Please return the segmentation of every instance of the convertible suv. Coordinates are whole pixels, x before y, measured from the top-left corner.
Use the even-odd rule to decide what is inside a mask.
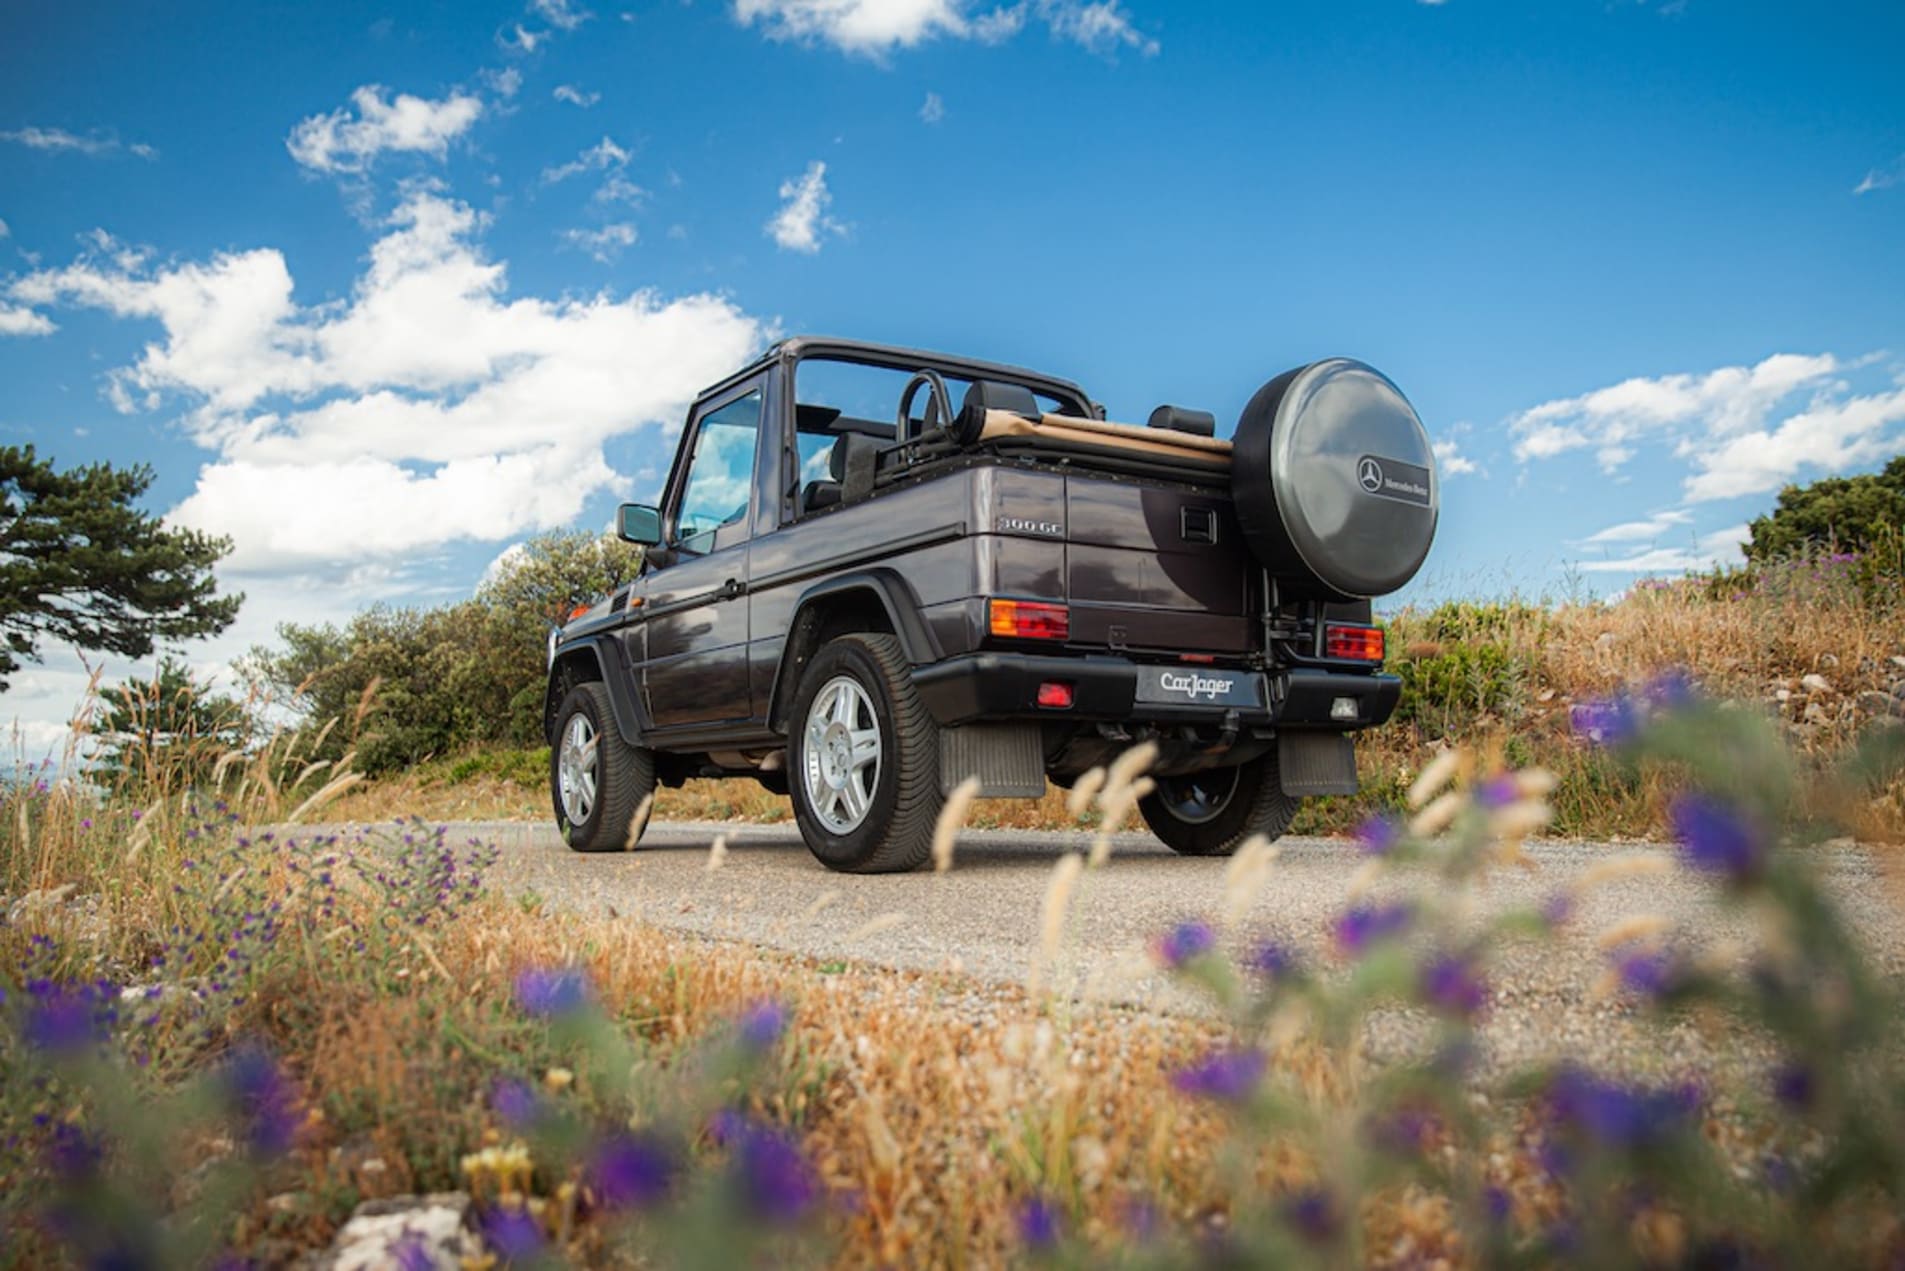
[[[826,867],[857,872],[908,871],[926,860],[944,796],[971,777],[984,797],[1040,797],[1144,740],[1156,743],[1155,789],[1139,806],[1149,827],[1176,852],[1215,857],[1288,828],[1302,797],[1355,791],[1354,735],[1394,712],[1400,681],[1381,672],[1384,633],[1371,622],[1370,598],[1400,588],[1423,564],[1438,520],[1438,484],[1429,440],[1414,410],[1390,380],[1355,360],[1324,360],[1275,377],[1247,403],[1232,440],[1218,439],[1210,413],[1160,405],[1144,426],[1113,423],[1077,384],[1006,365],[835,339],[795,338],[780,343],[694,400],[659,506],[623,505],[619,535],[647,547],[638,579],[551,633],[545,714],[555,812],[570,847],[588,852],[633,846],[649,794],[691,778],[748,776],[791,799],[803,840]]]

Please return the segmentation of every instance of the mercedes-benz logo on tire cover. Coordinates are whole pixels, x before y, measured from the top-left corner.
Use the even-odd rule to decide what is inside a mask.
[[[1384,479],[1380,464],[1372,457],[1365,456],[1359,463],[1358,472],[1358,482],[1364,490],[1371,493],[1382,491]]]

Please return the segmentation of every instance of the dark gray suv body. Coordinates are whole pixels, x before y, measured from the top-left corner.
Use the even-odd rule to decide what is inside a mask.
[[[694,403],[658,508],[624,507],[622,535],[649,546],[638,580],[552,634],[546,706],[555,811],[571,846],[591,851],[632,846],[631,823],[655,787],[699,776],[749,776],[792,798],[804,838],[825,865],[862,872],[913,868],[924,860],[943,795],[974,776],[984,796],[1040,796],[1145,739],[1157,743],[1156,789],[1140,807],[1168,844],[1188,854],[1227,854],[1252,833],[1281,833],[1302,796],[1354,790],[1353,733],[1389,718],[1399,682],[1384,673],[1368,601],[1259,558],[1240,523],[1228,444],[1211,438],[1207,415],[1161,407],[1150,431],[1109,424],[1078,385],[1017,368],[838,340],[792,339],[704,393]],[[892,422],[801,397],[804,368],[821,362],[910,376]]]

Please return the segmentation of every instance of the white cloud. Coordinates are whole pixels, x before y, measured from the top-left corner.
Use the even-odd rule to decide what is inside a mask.
[[[1698,502],[1772,491],[1808,468],[1829,473],[1882,458],[1905,448],[1905,386],[1865,396],[1815,400],[1809,408],[1774,427],[1730,437],[1715,448],[1693,455],[1696,472],[1685,480],[1687,499]]]
[[[928,91],[918,113],[921,120],[928,124],[936,124],[942,121],[946,115],[943,101],[937,93]]]
[[[1088,4],[1077,0],[1034,0],[1037,13],[1050,27],[1055,37],[1076,43],[1094,53],[1109,55],[1123,48],[1130,48],[1148,57],[1157,55],[1161,47],[1156,39],[1144,35],[1135,28],[1128,14],[1117,0],[1096,0]]]
[[[55,324],[43,315],[29,308],[0,304],[0,336],[26,336],[50,334],[57,329]]]
[[[783,181],[777,194],[785,202],[764,229],[782,249],[812,254],[820,250],[826,233],[843,234],[845,228],[826,214],[832,198],[825,181],[826,163],[816,160],[810,163],[803,176]]]
[[[1870,169],[1853,191],[1856,196],[1890,188],[1905,183],[1905,155],[1902,155],[1886,166]]]
[[[561,237],[566,244],[588,252],[596,261],[606,264],[614,260],[622,250],[637,242],[637,229],[630,223],[611,223],[594,230],[574,228],[563,231]]]
[[[1030,16],[1045,24],[1054,36],[1107,56],[1127,47],[1150,57],[1160,51],[1158,42],[1138,30],[1120,0],[1020,0],[1013,4],[981,8],[972,0],[733,0],[734,17],[744,26],[759,25],[770,38],[804,43],[825,42],[847,53],[879,59],[896,49],[911,48],[936,38],[969,39],[996,45],[1019,34]]]
[[[517,23],[510,34],[498,33],[496,37],[497,43],[503,48],[520,52],[524,54],[533,54],[538,46],[550,37],[548,31],[528,31],[522,24]]]
[[[631,182],[618,171],[609,175],[591,197],[593,201],[605,204],[621,203],[633,207],[639,207],[646,199],[647,191]]]
[[[530,9],[554,27],[564,31],[574,31],[594,16],[591,12],[575,8],[568,0],[531,0]]]
[[[1623,558],[1580,562],[1578,567],[1586,572],[1629,573],[1678,573],[1737,563],[1744,558],[1740,546],[1750,538],[1749,526],[1741,524],[1691,539],[1687,547],[1658,547]]]
[[[1458,441],[1452,438],[1446,438],[1432,443],[1432,450],[1440,476],[1444,478],[1477,473],[1480,469],[1473,460],[1461,454]]]
[[[633,154],[605,135],[599,143],[581,152],[576,159],[564,164],[544,169],[541,180],[546,184],[553,184],[588,171],[598,171],[623,168],[632,158]]]
[[[512,98],[519,92],[523,82],[523,75],[516,67],[508,67],[501,70],[486,70],[480,73],[481,78],[494,90],[499,97],[506,99]]]
[[[600,92],[585,92],[573,85],[563,83],[555,88],[552,95],[555,100],[572,104],[585,109],[597,104],[601,99]]]
[[[171,520],[235,538],[229,572],[262,576],[405,560],[457,541],[493,542],[570,523],[590,496],[627,484],[605,461],[603,443],[648,425],[674,426],[692,393],[742,362],[762,342],[763,328],[724,299],[703,294],[665,301],[651,292],[553,300],[507,297],[504,265],[487,259],[475,241],[483,222],[468,206],[422,191],[398,208],[347,301],[305,307],[294,302],[291,270],[278,250],[262,248],[158,268],[90,255],[65,268],[28,275],[10,288],[16,300],[92,307],[158,322],[164,334],[110,380],[115,399],[124,410],[153,410],[174,399],[189,405],[183,428],[213,456]]]
[[[1878,392],[1856,393],[1847,378],[1870,360],[1848,362],[1832,355],[1778,354],[1751,366],[1731,366],[1705,373],[1631,379],[1580,396],[1547,402],[1509,419],[1517,458],[1526,463],[1592,447],[1604,472],[1616,472],[1648,446],[1664,447],[1690,468],[1682,483],[1690,503],[1768,492],[1811,468],[1825,474],[1868,462],[1900,449],[1905,418],[1905,379]]]
[[[468,130],[481,116],[485,107],[478,96],[457,91],[438,101],[403,93],[389,100],[382,85],[363,85],[352,94],[356,117],[349,108],[307,118],[294,127],[285,145],[296,162],[317,172],[351,174],[365,172],[383,152],[425,153],[441,160],[451,142]]]
[[[1597,545],[1609,543],[1653,540],[1677,527],[1686,525],[1692,521],[1691,513],[1681,510],[1667,510],[1637,521],[1623,522],[1594,533],[1581,541],[1583,545]]]
[[[0,141],[15,143],[42,151],[76,153],[92,157],[110,156],[124,150],[142,159],[151,160],[158,158],[157,149],[144,143],[123,144],[115,137],[94,133],[82,136],[61,128],[28,127],[0,131]]]
[[[11,232],[10,228],[4,219],[0,219],[0,240],[10,236]]]

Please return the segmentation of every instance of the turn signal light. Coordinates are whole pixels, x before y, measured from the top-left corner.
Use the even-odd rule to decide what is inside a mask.
[[[1326,628],[1325,653],[1331,658],[1372,662],[1382,662],[1385,651],[1384,633],[1380,628],[1357,626],[1331,625]]]
[[[1037,705],[1042,708],[1057,709],[1068,709],[1074,705],[1074,686],[1070,683],[1054,681],[1040,683],[1036,696]]]
[[[1069,616],[1067,607],[1063,605],[993,598],[989,603],[989,629],[992,636],[1012,638],[1065,640],[1069,635]]]

